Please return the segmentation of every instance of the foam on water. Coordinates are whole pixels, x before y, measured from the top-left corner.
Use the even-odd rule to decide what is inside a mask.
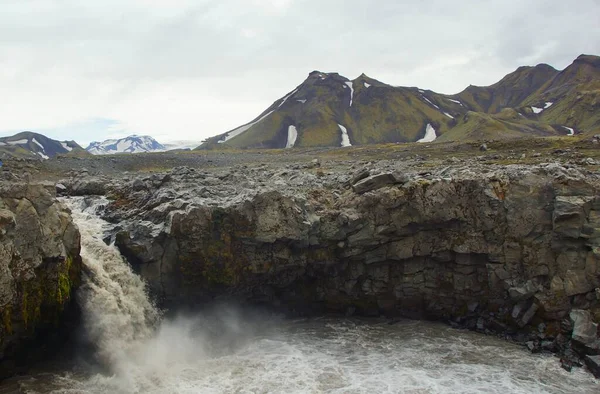
[[[216,305],[211,312],[160,320],[159,313],[148,299],[143,282],[132,272],[113,246],[106,246],[101,238],[106,225],[89,209],[81,211],[82,201],[69,202],[82,235],[82,255],[88,271],[79,299],[85,314],[85,329],[90,339],[97,344],[100,360],[108,372],[68,371],[58,374],[39,374],[20,380],[21,390],[31,393],[376,393],[598,393],[600,387],[590,374],[580,369],[570,373],[561,369],[556,358],[551,355],[532,355],[521,347],[496,338],[452,329],[443,325],[424,322],[406,321],[391,325],[379,320],[329,318],[289,321],[261,313]]]

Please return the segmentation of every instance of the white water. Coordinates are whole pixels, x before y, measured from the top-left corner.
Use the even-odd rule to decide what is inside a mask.
[[[139,371],[132,371],[130,367],[139,354],[145,352],[144,342],[152,339],[155,325],[159,322],[160,314],[150,301],[144,283],[138,275],[134,274],[114,245],[106,245],[102,238],[108,224],[97,216],[96,210],[108,201],[97,198],[89,207],[84,198],[65,200],[72,211],[73,220],[77,225],[81,234],[81,255],[86,267],[82,286],[78,293],[78,299],[84,314],[84,326],[87,338],[98,347],[98,355],[104,365],[108,366],[122,387],[135,387],[139,378]]]
[[[437,138],[436,131],[431,124],[427,124],[426,128],[426,132],[424,137],[416,141],[419,143],[423,143],[432,142]]]
[[[286,148],[293,148],[296,142],[298,134],[296,127],[294,125],[290,125],[288,128],[288,135],[287,139]]]
[[[389,324],[379,319],[364,320],[335,318],[284,320],[266,314],[222,306],[215,307],[212,312],[158,321],[158,313],[148,300],[142,281],[129,269],[114,247],[105,245],[100,239],[106,224],[90,213],[77,210],[81,200],[69,203],[82,235],[82,254],[89,271],[79,298],[85,313],[87,336],[97,343],[100,358],[107,371],[68,369],[35,375],[18,380],[20,392],[32,393],[387,393],[598,393],[600,386],[589,373],[579,369],[569,373],[561,369],[557,359],[550,355],[531,355],[523,348],[496,338],[452,329],[443,325],[412,321]]]
[[[353,145],[350,142],[349,136],[346,127],[340,124],[338,124],[339,129],[340,127],[341,135],[341,147],[349,147]]]

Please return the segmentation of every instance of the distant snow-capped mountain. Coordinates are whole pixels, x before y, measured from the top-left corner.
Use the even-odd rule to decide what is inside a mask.
[[[165,148],[168,150],[192,150],[201,145],[203,141],[193,140],[178,140],[176,141],[170,141],[164,144]]]
[[[156,141],[155,139],[149,136],[141,136],[134,135],[119,139],[111,139],[100,142],[93,142],[85,149],[89,152],[96,155],[124,153],[131,153],[154,152],[166,150],[165,146]]]
[[[23,157],[37,157],[43,159],[48,159],[59,154],[66,154],[74,150],[78,152],[84,151],[75,141],[58,141],[47,137],[41,134],[27,131],[16,134],[12,136],[0,138],[0,154],[5,155]]]

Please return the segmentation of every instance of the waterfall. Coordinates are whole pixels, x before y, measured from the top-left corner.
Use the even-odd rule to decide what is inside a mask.
[[[83,282],[78,292],[77,299],[83,311],[83,323],[87,339],[96,346],[100,360],[116,374],[122,371],[121,366],[136,350],[137,346],[152,337],[160,320],[160,312],[150,300],[145,284],[141,278],[133,272],[114,244],[108,245],[101,239],[110,225],[98,216],[98,210],[107,204],[107,200],[103,198],[92,199],[86,198],[72,198],[62,200],[71,209],[73,219],[81,234],[81,255],[84,266]]]

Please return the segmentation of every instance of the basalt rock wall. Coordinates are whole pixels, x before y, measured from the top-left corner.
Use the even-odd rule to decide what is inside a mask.
[[[196,303],[217,297],[229,296],[276,305],[301,312],[330,311],[368,315],[407,315],[463,321],[470,319],[482,329],[530,328],[537,330],[541,322],[548,334],[559,332],[559,322],[573,309],[586,309],[599,319],[600,255],[600,202],[596,180],[554,165],[468,176],[426,177],[392,174],[360,175],[336,186],[305,188],[303,192],[259,190],[231,204],[202,203],[172,186],[181,180],[171,174],[136,181],[113,192],[115,200],[106,216],[123,222],[115,242],[166,304]],[[201,185],[208,178],[191,173],[183,177]]]
[[[79,233],[68,212],[56,199],[53,193],[42,185],[2,182],[0,188],[0,379],[30,366],[32,362],[60,344],[58,337],[67,332],[65,322],[76,315],[76,310],[73,293],[80,281],[81,266]]]

